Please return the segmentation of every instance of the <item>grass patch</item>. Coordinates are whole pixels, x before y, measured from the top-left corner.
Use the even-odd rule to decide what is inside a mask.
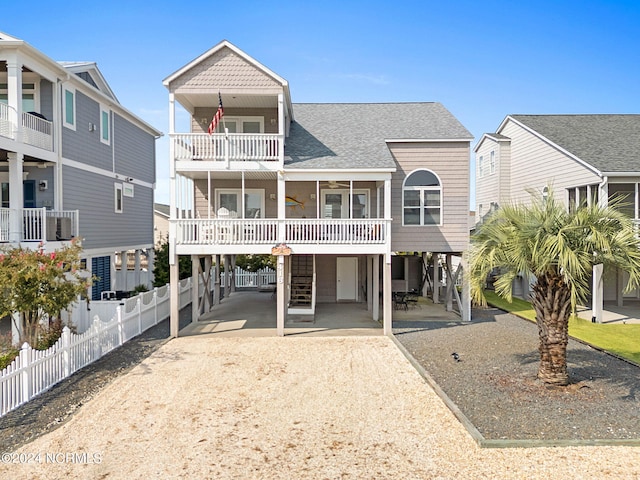
[[[572,337],[592,345],[597,348],[601,349],[640,364],[640,324],[599,324],[577,317],[571,317],[569,321],[569,335]],[[530,303],[514,297],[512,302],[508,302],[492,291],[485,291],[485,296],[488,304],[528,320],[535,322],[535,312]]]

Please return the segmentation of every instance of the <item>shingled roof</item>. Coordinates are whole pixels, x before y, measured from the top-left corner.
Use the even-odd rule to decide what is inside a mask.
[[[438,102],[426,103],[300,104],[293,104],[294,118],[285,149],[285,163],[288,168],[315,169],[394,168],[395,163],[386,144],[386,140],[423,140],[427,141],[444,140],[471,141],[472,136],[452,114]]]
[[[626,172],[640,172],[640,115],[632,114],[587,114],[585,115],[509,115],[515,120],[523,124],[603,173]]]

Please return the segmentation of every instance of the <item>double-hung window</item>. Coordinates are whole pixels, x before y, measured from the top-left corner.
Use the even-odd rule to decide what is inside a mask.
[[[429,170],[416,170],[405,179],[403,187],[403,226],[442,225],[442,186],[440,181],[436,174]]]

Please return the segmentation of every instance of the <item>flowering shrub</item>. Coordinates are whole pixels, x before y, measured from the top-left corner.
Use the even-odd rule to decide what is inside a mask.
[[[85,296],[87,289],[91,284],[91,280],[81,268],[80,255],[82,250],[80,242],[74,240],[71,244],[53,252],[45,252],[42,243],[37,250],[14,248],[0,253],[0,317],[17,314],[19,321],[18,329],[21,333],[20,343],[26,342],[35,347],[51,342],[51,332],[56,330],[49,328],[60,316],[61,311],[68,309],[76,300],[79,295]],[[48,337],[44,344],[40,340]]]

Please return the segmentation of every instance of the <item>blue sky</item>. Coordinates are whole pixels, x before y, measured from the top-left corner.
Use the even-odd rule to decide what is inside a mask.
[[[55,3],[33,0],[29,2],[10,1],[2,7],[0,30],[22,39],[55,60],[95,61],[123,105],[162,132],[168,132],[168,95],[161,80],[225,38],[289,81],[293,102],[363,102],[438,101],[448,108],[475,137],[474,145],[484,132],[494,131],[508,113],[640,113],[640,1],[539,1],[515,2],[493,1],[335,1],[309,2],[282,0],[278,2],[251,1],[235,2],[113,0],[109,2],[64,1]],[[156,201],[168,203],[168,143],[166,137],[158,141]]]

